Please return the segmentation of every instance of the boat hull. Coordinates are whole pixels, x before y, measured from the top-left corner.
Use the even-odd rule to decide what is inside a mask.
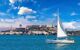
[[[67,44],[70,43],[68,44],[73,43],[74,43],[74,40],[49,40],[49,39],[45,41],[48,43],[58,43]]]

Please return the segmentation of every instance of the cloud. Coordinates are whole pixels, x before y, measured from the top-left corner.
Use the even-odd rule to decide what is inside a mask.
[[[18,14],[21,15],[28,13],[35,13],[37,12],[29,8],[25,7],[20,7]]]
[[[76,5],[80,6],[80,2]]]
[[[19,24],[22,24],[23,26],[24,28],[24,26],[32,24],[33,23],[27,20],[30,18],[36,18],[36,16],[26,16],[25,20],[24,17],[15,18],[15,16],[13,16],[13,15],[1,12],[0,13],[0,27],[10,27],[12,25],[14,27],[19,27]],[[17,15],[16,17],[18,17]],[[7,18],[4,18],[5,17]]]
[[[53,13],[53,16],[58,16],[57,13]]]
[[[70,21],[72,22],[64,22],[63,24],[64,28],[74,30],[80,30],[80,22],[74,21]]]
[[[35,20],[36,16],[26,16],[26,19],[33,18],[34,18]]]
[[[16,7],[15,3],[18,2],[22,2],[22,0],[9,0],[10,3],[8,4],[11,6],[10,9],[19,9],[20,8],[20,4],[19,3]]]
[[[6,13],[0,12],[0,15],[8,15]]]
[[[39,19],[32,20],[32,24],[37,25],[45,25],[52,26],[54,24],[53,20],[54,22],[54,18],[49,18],[42,20],[37,20]]]
[[[65,28],[75,29],[74,23],[76,22],[64,22],[63,24]]]
[[[1,22],[12,23],[16,20],[10,19],[0,19]]]
[[[0,12],[0,19],[6,18],[4,19],[8,18],[6,19],[18,17],[11,14],[2,12]]]
[[[19,0],[17,1],[22,2],[24,0]]]
[[[72,16],[74,16],[78,14],[76,12],[72,12],[71,15]]]
[[[22,24],[23,27],[26,27],[27,25],[31,25],[31,22],[26,19],[22,18],[18,18],[17,20],[16,18],[15,27],[17,25],[18,28],[20,23],[21,24]]]
[[[12,27],[10,26],[15,27],[19,27],[20,24],[22,24],[22,27],[26,27],[27,25],[31,25],[32,23],[26,19],[22,18],[18,18],[16,19],[0,19],[0,28],[3,27]]]
[[[18,0],[9,0],[10,3],[13,4]]]
[[[7,18],[11,17],[11,14],[6,13],[2,12],[0,12],[0,18]]]
[[[11,27],[14,23],[14,20],[10,19],[0,19],[0,28],[3,27],[3,28],[7,27]]]
[[[9,0],[10,3],[13,4],[16,2],[22,2],[24,0]]]

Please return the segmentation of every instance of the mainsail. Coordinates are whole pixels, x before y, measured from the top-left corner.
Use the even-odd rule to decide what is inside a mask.
[[[54,43],[57,44],[55,43],[59,44],[63,44],[74,43],[74,40],[65,39],[63,38],[67,37],[67,35],[65,31],[63,30],[59,17],[59,10],[58,13],[57,18],[58,16],[57,21],[57,39],[56,40],[52,39],[51,41],[51,39],[47,39],[47,43]]]
[[[67,35],[62,28],[60,22],[59,15],[58,13],[57,25],[57,37],[66,37]]]

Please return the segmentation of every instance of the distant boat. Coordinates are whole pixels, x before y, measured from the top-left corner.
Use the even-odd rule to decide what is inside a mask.
[[[59,15],[59,11],[57,17],[57,36],[56,40],[50,39],[45,40],[48,42],[46,43],[64,43],[62,44],[67,43],[74,43],[74,40],[70,40],[66,38],[68,37],[66,33],[62,28],[60,21]]]

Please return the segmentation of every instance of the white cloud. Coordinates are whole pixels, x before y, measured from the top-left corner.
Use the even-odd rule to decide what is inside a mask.
[[[22,0],[9,0],[10,4],[9,2],[10,8],[6,11],[9,12],[13,9],[20,9],[20,5],[19,3],[16,7],[15,4],[17,2],[22,2]]]
[[[6,13],[0,12],[0,15],[8,15]]]
[[[74,16],[78,14],[76,12],[72,12],[71,15],[72,16]]]
[[[26,27],[27,25],[31,25],[31,22],[26,19],[22,18],[18,18],[17,20],[16,18],[15,27],[17,25],[18,28],[20,23],[21,24],[22,24],[23,27]]]
[[[26,19],[33,18],[34,18],[35,20],[36,16],[26,16]]]
[[[15,21],[16,20],[10,19],[6,19],[3,21],[7,22],[11,22],[11,23]]]
[[[31,24],[30,20],[29,22],[28,19],[29,18],[34,18],[36,17],[34,16],[27,16],[28,18],[25,18],[25,19],[20,17],[15,19],[13,15],[1,12],[0,13],[1,18],[2,17],[6,17],[4,16],[9,17],[9,18],[4,18],[6,19],[0,18],[0,27],[10,27],[12,25],[14,27],[19,27],[19,24],[22,24],[24,26]],[[13,19],[9,19],[11,17]]]
[[[53,13],[53,16],[58,16],[57,13]]]
[[[72,22],[64,22],[63,24],[64,28],[70,29],[73,30],[80,30],[80,22],[74,21],[70,21]]]
[[[15,21],[15,19],[0,19],[0,22],[2,22],[5,23],[3,22],[8,23],[14,23]]]
[[[13,4],[16,2],[22,2],[24,0],[9,0],[10,3]]]
[[[25,7],[20,7],[20,9],[18,13],[20,15],[22,15],[26,13],[35,13],[37,12],[29,8]]]
[[[22,18],[18,18],[16,19],[0,19],[0,28],[3,27],[12,27],[10,26],[15,27],[19,27],[19,26],[21,23],[23,27],[26,27],[27,25],[31,25],[32,23],[26,19]]]
[[[9,0],[10,3],[13,4],[17,1],[15,0]]]
[[[33,13],[38,13],[35,11],[33,11]]]
[[[14,15],[8,13],[0,12],[0,17],[2,17],[0,18],[1,21],[1,18],[15,18]],[[2,19],[3,20],[3,19]]]
[[[0,12],[0,17],[5,17],[6,16],[7,17],[11,17],[11,14],[6,13],[2,12]]]
[[[3,28],[7,27],[11,27],[14,23],[15,22],[11,19],[0,19],[0,28],[3,27]]]
[[[1,22],[4,22],[4,19],[0,19]]]
[[[18,7],[13,7],[13,9],[18,9]]]
[[[20,9],[20,6],[16,7],[16,6],[12,4],[10,8],[6,10],[8,11],[5,11],[8,13],[12,11],[13,9],[16,10],[16,9]]]
[[[78,6],[80,6],[80,2],[79,1]]]
[[[76,22],[64,22],[63,24],[65,28],[75,29],[75,26],[73,24]]]
[[[22,2],[24,0],[19,0],[17,1]]]
[[[32,24],[37,25],[45,25],[52,26],[54,24],[53,20],[55,19],[53,18],[48,18],[44,20],[36,20],[38,19],[32,20]]]

